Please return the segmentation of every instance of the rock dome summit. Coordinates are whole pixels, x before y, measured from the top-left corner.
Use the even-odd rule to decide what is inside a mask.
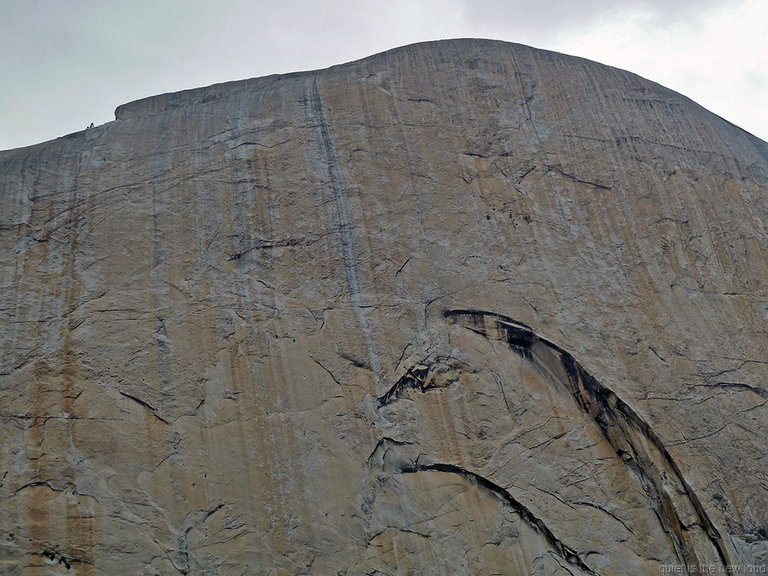
[[[683,96],[631,73],[582,59],[505,42],[454,39],[408,46],[328,69],[245,80],[148,98],[117,107],[115,121],[42,144],[0,153],[0,573],[22,575],[439,574],[636,575],[760,570],[768,561],[768,145]]]

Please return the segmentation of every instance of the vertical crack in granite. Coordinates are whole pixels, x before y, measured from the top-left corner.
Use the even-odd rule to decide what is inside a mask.
[[[354,226],[351,219],[345,184],[330,131],[317,74],[313,78],[310,112],[317,129],[321,152],[327,166],[333,200],[336,210],[343,262],[350,302],[357,322],[364,335],[370,367],[375,378],[381,375],[380,361],[374,339],[373,328],[366,312],[363,284],[359,268],[359,257],[354,236]]]
[[[503,341],[524,358],[543,368],[565,385],[580,407],[592,418],[627,468],[639,477],[664,531],[672,542],[682,566],[702,566],[692,535],[696,522],[686,526],[672,497],[664,486],[666,480],[678,484],[675,489],[686,498],[694,510],[698,521],[724,567],[731,565],[723,539],[711,520],[697,495],[685,479],[680,468],[661,440],[646,421],[612,391],[594,378],[565,350],[534,333],[531,327],[499,314],[477,310],[446,310],[443,316],[489,339]],[[555,375],[559,367],[566,375],[565,381]],[[552,362],[559,362],[561,366],[552,366]],[[653,451],[659,452],[654,459]]]

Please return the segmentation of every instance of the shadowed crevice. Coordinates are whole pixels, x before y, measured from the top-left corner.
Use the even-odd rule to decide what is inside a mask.
[[[423,393],[431,390],[444,388],[459,380],[462,373],[472,371],[467,365],[454,358],[446,356],[440,356],[430,360],[425,360],[409,368],[387,392],[377,398],[379,407],[389,404],[407,395],[409,391],[413,390]]]
[[[398,458],[392,460],[401,462],[396,470],[391,471],[402,474],[413,474],[421,472],[437,472],[458,475],[470,484],[476,485],[490,492],[500,500],[503,504],[511,509],[528,525],[545,540],[549,548],[567,563],[578,568],[585,573],[594,576],[599,574],[586,565],[577,551],[563,543],[552,531],[543,520],[534,515],[528,507],[518,500],[505,488],[487,478],[460,466],[448,463],[421,463],[418,457],[415,461]],[[399,442],[385,437],[378,442],[369,460],[379,451],[384,458],[387,452],[396,451],[398,446],[402,446],[408,443]]]

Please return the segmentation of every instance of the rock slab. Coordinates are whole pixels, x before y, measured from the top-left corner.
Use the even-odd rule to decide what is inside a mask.
[[[0,153],[0,572],[6,574],[270,574],[648,574],[759,569],[768,563],[768,233],[768,145],[680,95],[630,73],[564,55],[495,41],[457,40],[412,45],[325,70],[253,79],[149,98],[118,107],[114,122],[40,145]]]

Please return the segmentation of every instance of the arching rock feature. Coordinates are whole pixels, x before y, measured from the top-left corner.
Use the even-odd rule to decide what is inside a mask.
[[[514,513],[517,522],[507,520],[512,543],[507,543],[521,573],[555,571],[557,567],[585,574],[621,571],[611,560],[636,556],[630,566],[639,573],[652,568],[652,564],[643,565],[635,549],[654,540],[667,542],[665,565],[712,567],[725,573],[736,565],[732,545],[725,542],[671,454],[649,424],[609,388],[598,382],[566,351],[536,334],[530,327],[500,314],[475,310],[447,310],[444,318],[489,340],[507,345],[515,353],[495,368],[485,361],[474,370],[460,348],[453,344],[454,356],[412,366],[378,402],[382,410],[405,398],[419,414],[423,403],[451,401],[433,396],[442,392],[462,403],[471,392],[464,387],[480,386],[482,395],[506,406],[507,433],[488,434],[466,420],[464,433],[481,470],[488,470],[486,452],[505,464],[485,475],[444,460],[451,453],[444,450],[440,422],[427,422],[424,431],[416,432],[409,426],[406,442],[382,437],[369,459],[373,470],[394,481],[400,491],[414,490],[404,485],[402,475],[428,472],[454,474],[469,486],[494,498]],[[616,476],[597,482],[599,489],[574,483],[550,492],[543,488],[542,476],[518,473],[514,456],[498,457],[513,446],[516,454],[527,453],[522,462],[563,458],[557,453],[592,452],[592,460],[603,462],[605,477]],[[522,502],[538,489],[569,509],[565,515],[559,510],[549,519],[539,516],[540,498],[534,497],[531,508]],[[610,544],[605,543],[606,530],[593,530],[595,509],[618,523],[609,533],[619,536]],[[555,417],[562,431],[531,442],[521,440],[527,435],[543,428]],[[520,539],[521,525],[539,537],[538,544]],[[624,498],[628,486],[633,486],[640,498],[631,505]],[[441,533],[434,525],[423,521],[418,524],[426,535]],[[489,387],[481,374],[489,369],[499,388]],[[529,430],[519,417],[530,411],[539,415],[528,420],[534,425]],[[578,531],[550,527],[564,524],[584,527]],[[578,550],[562,542],[569,537],[579,542]],[[439,383],[438,375],[452,371],[452,379]],[[498,345],[487,349],[488,356],[499,357]],[[556,440],[563,444],[558,451],[546,449]],[[423,417],[411,414],[407,421],[424,423]],[[634,506],[646,509],[643,514],[626,512]],[[387,419],[397,427],[397,419],[388,414]],[[419,513],[412,505],[404,514]],[[475,342],[473,357],[480,350]],[[429,510],[419,511],[428,518]]]
[[[624,575],[762,569],[768,552],[768,145],[682,96],[631,73],[564,55],[496,41],[454,40],[411,45],[324,70],[256,78],[143,99],[119,107],[113,122],[42,144],[0,153],[0,573],[30,576],[57,574],[451,574]]]
[[[530,327],[500,315],[475,311],[452,310],[446,312],[446,316],[487,337],[504,341],[515,351],[544,371],[549,372],[558,384],[568,390],[581,408],[592,418],[624,464],[642,483],[664,532],[669,535],[682,566],[711,566],[719,559],[719,568],[725,572],[731,564],[723,539],[667,449],[648,423],[611,390],[597,381],[567,352],[550,342],[535,335]],[[703,546],[702,542],[706,536],[708,546]],[[713,559],[711,547],[718,554]],[[703,554],[696,551],[702,546]]]

